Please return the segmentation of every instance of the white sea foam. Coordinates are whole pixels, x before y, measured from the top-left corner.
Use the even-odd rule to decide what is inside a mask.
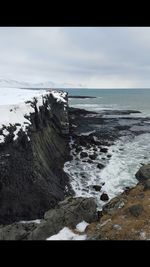
[[[150,134],[146,133],[135,137],[123,137],[119,140],[113,145],[109,147],[108,153],[112,155],[105,168],[100,171],[97,167],[97,163],[99,162],[103,163],[102,159],[103,155],[99,152],[97,153],[99,154],[96,160],[91,164],[87,162],[82,162],[78,156],[73,156],[73,160],[70,162],[66,162],[64,166],[64,170],[69,174],[71,184],[75,192],[76,196],[91,197],[95,197],[99,209],[101,209],[104,204],[100,199],[100,192],[96,192],[93,188],[93,185],[100,185],[104,182],[101,192],[106,192],[109,196],[109,200],[116,196],[124,190],[124,187],[128,186],[131,187],[137,184],[137,179],[136,181],[135,174],[143,163],[148,163],[150,156]],[[88,150],[88,153],[92,152],[92,150]],[[86,151],[85,149],[82,151]]]

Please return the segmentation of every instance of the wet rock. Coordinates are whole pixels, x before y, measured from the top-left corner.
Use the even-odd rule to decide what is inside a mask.
[[[76,147],[76,151],[77,153],[82,151],[84,149],[81,147]]]
[[[88,153],[86,152],[81,152],[80,155],[81,158],[88,157]]]
[[[28,239],[37,240],[44,240],[50,236],[55,234],[59,231],[64,227],[66,226],[75,228],[76,225],[80,222],[84,220],[89,223],[96,220],[97,217],[96,212],[96,204],[94,199],[92,198],[84,198],[81,197],[77,198],[68,198],[58,204],[58,206],[54,209],[52,209],[45,213],[44,217],[44,221],[31,233]]]
[[[95,153],[90,155],[89,154],[89,158],[93,160],[95,160],[97,158],[97,154]]]
[[[101,147],[100,152],[107,153],[108,151],[108,149],[106,148],[102,148]]]
[[[88,159],[87,161],[88,163],[92,163],[94,162],[90,159]]]
[[[85,173],[81,173],[79,174],[83,177],[81,178],[86,178],[86,177]]]
[[[80,136],[78,140],[79,141],[77,141],[80,146],[86,147],[87,143],[86,138],[83,137],[85,136]]]
[[[132,215],[136,217],[140,216],[141,214],[144,210],[142,205],[140,204],[136,204],[138,205],[133,205],[128,208],[130,209],[128,209],[131,214]]]
[[[97,168],[102,169],[106,166],[100,163],[98,163],[97,166]]]
[[[143,166],[142,166],[135,175],[137,180],[143,183],[147,180],[149,180],[150,178],[150,164],[148,164]]]
[[[95,191],[100,191],[102,187],[102,186],[97,185],[93,185],[93,189],[95,189]]]
[[[109,199],[109,197],[107,193],[102,193],[101,197],[100,195],[100,200],[104,201],[108,201]]]
[[[123,188],[123,189],[126,194],[130,194],[129,193],[131,189],[131,188],[127,186]]]

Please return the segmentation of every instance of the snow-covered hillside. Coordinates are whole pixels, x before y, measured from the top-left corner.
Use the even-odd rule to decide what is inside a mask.
[[[28,82],[19,81],[10,79],[6,79],[0,78],[0,89],[1,87],[18,88],[34,88],[38,89],[47,88],[78,88],[83,87],[82,84],[66,83],[58,83],[51,81],[42,82],[38,83]]]
[[[56,87],[55,83],[51,81],[38,83],[24,82],[19,81],[10,79],[0,79],[0,89],[1,87],[18,88],[40,88],[38,89],[43,88],[56,88]]]
[[[65,102],[65,99],[66,93],[52,90],[51,91],[41,90],[33,90],[14,88],[1,87],[0,90],[0,143],[3,143],[5,141],[5,137],[9,134],[8,128],[12,125],[18,124],[19,125],[15,125],[16,129],[14,132],[14,138],[12,139],[16,140],[18,136],[18,132],[22,129],[25,132],[27,132],[28,127],[31,122],[27,119],[25,115],[29,116],[32,113],[36,111],[34,109],[30,102],[26,104],[26,101],[33,101],[34,97],[36,97],[37,101],[37,108],[42,105],[43,97],[45,97],[49,94],[53,94],[53,98],[57,98],[57,102]]]

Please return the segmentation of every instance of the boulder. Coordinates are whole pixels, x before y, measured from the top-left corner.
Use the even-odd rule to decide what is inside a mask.
[[[82,151],[83,149],[83,148],[79,146],[80,147],[76,147],[76,151],[77,153]]]
[[[97,158],[97,154],[95,153],[90,155],[89,154],[89,158],[93,160],[95,160]]]
[[[92,163],[94,162],[90,159],[88,159],[87,161],[88,163]]]
[[[101,197],[100,195],[100,200],[104,201],[108,201],[109,199],[109,197],[107,193],[102,193]]]
[[[142,205],[140,204],[135,204],[137,205],[133,205],[128,208],[130,209],[128,209],[132,216],[133,215],[135,217],[137,217],[141,215],[141,214],[144,210]]]
[[[143,166],[142,166],[135,175],[137,180],[140,182],[145,183],[145,181],[150,179],[150,164],[148,164]]]
[[[81,152],[80,155],[81,158],[88,157],[88,153],[86,152]]]
[[[102,148],[101,147],[100,152],[107,153],[108,151],[108,149],[106,148]]]
[[[95,191],[100,191],[102,187],[103,186],[97,185],[93,185],[93,189],[95,189]]]
[[[97,219],[96,210],[96,204],[94,198],[82,198],[84,197],[72,198],[70,197],[59,203],[57,207],[54,209],[52,209],[45,213],[44,217],[44,221],[31,233],[28,239],[35,240],[44,240],[50,236],[55,234],[59,232],[64,226],[76,228],[74,227],[80,222],[84,220],[89,223]]]
[[[100,163],[98,163],[97,166],[97,168],[102,169],[106,166]]]

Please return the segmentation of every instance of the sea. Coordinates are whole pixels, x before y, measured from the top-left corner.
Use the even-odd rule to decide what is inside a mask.
[[[113,145],[109,147],[109,152],[112,156],[104,169],[99,170],[93,165],[80,161],[73,156],[73,160],[66,162],[64,166],[64,171],[69,174],[71,184],[75,192],[75,196],[90,197],[94,197],[97,202],[98,208],[100,211],[105,203],[100,200],[100,193],[92,189],[92,185],[95,184],[99,185],[105,183],[101,190],[109,195],[109,200],[116,196],[124,191],[125,187],[134,187],[138,182],[135,175],[139,168],[144,164],[150,163],[150,132],[141,134],[130,139],[128,136],[123,137],[116,141]],[[88,110],[99,112],[103,110],[136,110],[142,113],[132,114],[132,117],[143,117],[150,118],[150,89],[83,89],[65,89],[69,94],[71,96],[93,96],[97,98],[69,98],[69,105],[76,108],[82,108]],[[150,120],[148,120],[146,125],[150,126]],[[85,179],[82,176],[84,171]]]
[[[142,112],[143,113],[137,116],[145,116],[150,115],[150,89],[65,89],[69,94],[71,96],[78,96],[76,95],[85,96],[92,96],[97,98],[71,99],[69,100],[70,106],[88,109],[86,110],[99,111],[105,109],[114,109],[125,110],[130,109],[137,110]]]

